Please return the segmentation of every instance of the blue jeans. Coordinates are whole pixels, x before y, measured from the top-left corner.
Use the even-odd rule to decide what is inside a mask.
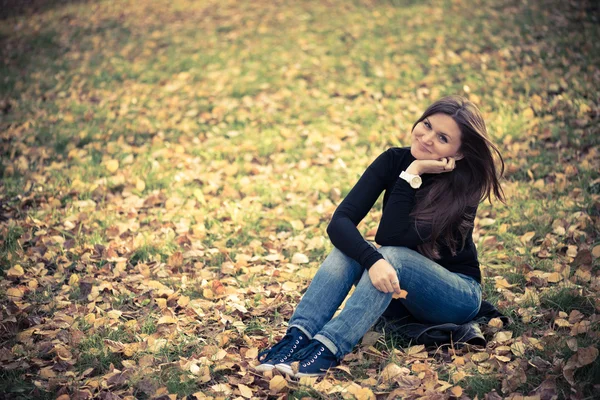
[[[392,294],[379,291],[372,285],[368,272],[357,262],[334,247],[317,272],[289,322],[289,327],[296,326],[308,336],[321,342],[339,358],[349,353],[368,330],[386,310],[392,301]],[[429,323],[455,323],[460,324],[471,320],[478,313],[481,302],[481,286],[474,278],[461,274],[451,272],[417,252],[404,247],[384,246],[378,250],[390,264],[396,269],[401,288],[408,292],[407,299],[400,300],[402,307],[419,320]],[[356,288],[337,317],[331,319],[355,283]]]

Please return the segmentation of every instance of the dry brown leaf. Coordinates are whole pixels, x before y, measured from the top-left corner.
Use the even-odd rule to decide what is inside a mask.
[[[269,382],[269,388],[273,394],[279,393],[287,387],[287,383],[285,379],[280,375],[275,375]]]
[[[401,289],[399,294],[394,292],[394,293],[392,297],[394,299],[406,299],[408,294],[408,292],[404,290]]]
[[[252,389],[243,384],[237,384],[238,388],[242,397],[247,398],[251,398],[253,395]]]
[[[591,252],[594,258],[600,258],[600,245],[595,245],[597,246],[594,246]]]
[[[384,383],[390,384],[398,375],[410,373],[410,370],[404,367],[401,367],[394,363],[388,363],[381,373],[381,377]]]

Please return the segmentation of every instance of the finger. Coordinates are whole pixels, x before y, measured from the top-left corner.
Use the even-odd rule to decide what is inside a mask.
[[[398,281],[397,281],[393,283],[394,292],[397,294],[400,294],[401,293],[401,289]]]
[[[384,293],[392,293],[394,290],[390,281],[384,281],[382,284],[384,290],[381,291]]]

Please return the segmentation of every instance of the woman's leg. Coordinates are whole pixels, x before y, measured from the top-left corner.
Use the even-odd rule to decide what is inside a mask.
[[[479,284],[471,278],[450,272],[436,263],[414,251],[403,247],[386,246],[379,249],[384,258],[394,266],[397,272],[401,288],[408,292],[407,298],[403,300],[403,304],[410,313],[418,319],[426,322],[441,323],[445,322],[462,323],[471,319],[478,312],[481,301],[481,289]],[[351,351],[356,344],[390,304],[393,295],[381,292],[372,285],[367,271],[365,270],[352,295],[339,315],[324,326],[314,337],[340,358]]]
[[[364,269],[360,264],[334,247],[332,251],[324,261],[313,278],[308,289],[302,298],[289,322],[289,327],[296,327],[302,331],[311,339],[331,319],[348,294],[353,284],[357,282]]]

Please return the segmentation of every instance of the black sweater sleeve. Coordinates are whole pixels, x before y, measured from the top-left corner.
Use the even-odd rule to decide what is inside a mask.
[[[398,177],[402,170],[406,170],[414,160],[409,148],[391,148],[379,156],[367,169],[356,184],[337,208],[327,228],[327,232],[333,245],[367,269],[383,257],[374,246],[363,238],[357,227],[372,207],[381,193],[385,191],[383,202],[383,211],[375,239],[377,243],[383,246],[401,246],[417,250],[417,246],[430,239],[431,225],[421,223],[417,225],[410,215],[419,197],[417,193],[432,182],[436,175],[422,174],[423,188],[415,190],[405,181]],[[480,274],[475,247],[470,232],[466,239],[464,248],[453,256],[447,246],[441,245],[440,251],[442,258],[435,261],[451,271],[463,273],[474,277],[480,282]],[[477,207],[472,207],[467,210],[467,219],[472,220],[475,216]]]
[[[327,232],[333,245],[345,254],[358,262],[364,267],[368,269],[377,261],[383,257],[369,242],[364,239],[356,227],[367,214],[383,191],[389,185],[389,172],[393,167],[393,158],[389,150],[382,154],[369,166],[355,185],[337,208],[327,228]]]
[[[383,213],[377,233],[375,238],[377,243],[384,246],[401,246],[411,248],[415,248],[422,243],[431,235],[431,227],[420,224],[418,230],[414,220],[410,215],[415,205],[415,198],[416,190],[411,187],[405,180],[398,178],[395,183],[388,199],[384,206]]]

